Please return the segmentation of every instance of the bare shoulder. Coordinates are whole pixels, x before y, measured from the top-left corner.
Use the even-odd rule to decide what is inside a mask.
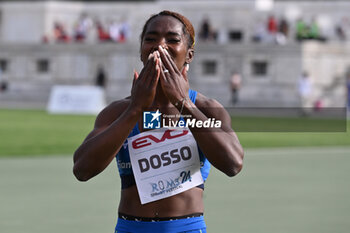
[[[217,100],[210,98],[207,97],[200,93],[198,93],[197,96],[195,104],[200,111],[209,118],[214,118],[222,121],[223,125],[223,127],[230,131],[232,130],[231,125],[231,118],[229,114],[226,110]]]
[[[85,141],[93,137],[101,132],[108,127],[117,119],[118,119],[121,114],[126,110],[129,105],[130,101],[130,98],[126,98],[121,100],[115,101],[110,104],[101,111],[96,118],[93,130],[87,136],[84,141]]]
[[[195,104],[203,113],[207,113],[216,114],[214,113],[218,111],[221,112],[223,111],[226,112],[226,111],[224,108],[217,100],[209,98],[198,92]]]
[[[95,128],[104,127],[108,126],[109,125],[113,122],[126,110],[130,103],[130,98],[128,97],[123,99],[115,101],[110,104],[101,111],[98,115],[95,122]]]

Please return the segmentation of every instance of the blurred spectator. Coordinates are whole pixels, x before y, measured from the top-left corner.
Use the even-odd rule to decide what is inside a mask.
[[[321,38],[320,31],[319,27],[315,19],[316,18],[313,18],[310,25],[308,34],[308,38],[311,39],[319,39]]]
[[[282,18],[279,24],[278,28],[278,32],[276,38],[277,43],[280,44],[286,44],[288,36],[289,30],[289,25],[286,19],[284,18]]]
[[[345,17],[343,17],[335,27],[335,31],[336,35],[339,40],[344,41],[347,39],[346,30],[346,28],[348,24],[348,19]]]
[[[226,44],[229,40],[228,36],[228,32],[225,28],[221,28],[218,33],[218,36],[217,40],[219,44]]]
[[[7,82],[6,81],[2,81],[1,83],[0,81],[0,92],[5,92],[7,90],[8,86]]]
[[[75,26],[74,35],[74,37],[75,41],[80,42],[84,41],[86,39],[88,32],[92,26],[92,21],[85,12],[80,17],[78,21]]]
[[[46,35],[42,36],[42,40],[41,38],[42,43],[49,43],[49,37]]]
[[[311,81],[309,75],[306,71],[304,71],[301,76],[298,83],[298,91],[300,99],[301,107],[301,112],[304,116],[305,115],[309,114],[312,107],[312,103],[311,96],[312,86]]]
[[[308,38],[308,27],[302,18],[299,18],[296,23],[296,39],[299,41],[303,40]]]
[[[347,78],[347,105],[349,111],[350,109],[350,73],[348,73]]]
[[[109,34],[112,41],[119,42],[120,38],[120,24],[118,23],[114,20],[112,20],[111,22],[110,20],[109,30]]]
[[[266,35],[266,31],[265,24],[263,22],[259,21],[255,24],[254,33],[252,39],[255,42],[263,42],[265,39]]]
[[[314,103],[314,104],[313,108],[315,112],[322,110],[323,106],[323,103],[321,99],[317,99]]]
[[[130,27],[127,21],[125,20],[124,19],[120,25],[120,36],[118,42],[122,42],[120,43],[127,41],[130,35]]]
[[[2,82],[2,68],[0,66],[0,86]],[[0,91],[2,91],[2,88],[0,88]]]
[[[97,72],[97,74],[95,82],[96,86],[98,86],[104,88],[106,87],[106,76],[104,70],[102,66],[99,66]]]
[[[267,25],[267,29],[269,33],[269,34],[274,35],[276,34],[277,30],[277,22],[274,16],[272,15],[270,15],[268,19]]]
[[[206,41],[213,40],[214,36],[214,32],[213,31],[208,17],[205,17],[202,22],[201,24],[200,33],[199,35],[202,40]]]
[[[312,18],[310,25],[307,25],[302,19],[298,19],[296,27],[297,28],[296,33],[296,39],[299,41],[305,40],[309,39],[322,41],[326,41],[326,39],[321,33],[320,28],[315,18]]]
[[[104,42],[111,41],[111,38],[109,34],[104,28],[101,22],[100,21],[96,21],[95,24],[98,35],[98,38],[100,42]]]
[[[277,33],[276,36],[276,43],[281,45],[285,45],[287,42],[287,40],[284,34],[280,33]]]
[[[67,34],[65,29],[61,23],[59,22],[55,22],[54,25],[54,40],[57,42],[61,42],[66,43],[70,41],[70,37]]]
[[[346,35],[344,30],[342,26],[343,25],[337,24],[339,25],[336,25],[335,31],[338,39],[342,41],[345,41],[346,39]]]
[[[279,24],[279,32],[283,34],[284,36],[288,37],[289,31],[289,25],[288,21],[284,18],[282,18]]]
[[[0,66],[0,92],[2,92],[6,91],[8,86],[6,81],[4,80],[3,80],[2,76],[2,72],[3,72]]]
[[[231,78],[230,82],[231,86],[231,90],[232,96],[231,100],[233,105],[237,104],[239,100],[239,90],[241,86],[241,80],[242,82],[241,75],[237,72],[233,72]]]
[[[276,42],[277,40],[277,35],[278,25],[276,19],[273,15],[270,15],[267,21],[267,26],[266,26],[268,34],[268,38],[267,38],[269,42]]]

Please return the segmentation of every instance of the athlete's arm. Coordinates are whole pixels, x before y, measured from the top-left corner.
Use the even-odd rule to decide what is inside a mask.
[[[190,119],[194,119],[204,121],[208,120],[208,118],[214,118],[221,121],[221,128],[193,128],[191,130],[199,146],[208,160],[217,168],[229,176],[233,176],[239,173],[242,168],[243,162],[243,149],[239,141],[237,136],[231,127],[231,117],[223,107],[215,100],[206,98],[205,96],[199,94],[196,100],[196,104],[194,104],[190,101],[185,101],[183,109],[183,115],[188,115]]]
[[[201,95],[197,101],[198,107],[190,101],[188,96],[189,84],[186,69],[179,70],[168,52],[160,47],[159,51],[164,67],[160,73],[160,83],[165,94],[173,105],[184,115],[190,115],[192,120],[193,119],[204,121],[214,117],[222,122],[221,128],[217,129],[191,129],[192,132],[199,146],[209,161],[217,168],[229,176],[234,176],[242,169],[243,157],[243,150],[236,135],[231,127],[231,120],[229,115],[225,109],[216,101],[208,99]],[[164,73],[164,69],[168,69],[168,72]]]
[[[129,107],[125,107],[126,103],[128,105],[127,100],[123,100],[112,104],[101,112],[96,119],[94,128],[75,152],[74,155],[74,163],[73,172],[77,179],[81,181],[86,181],[98,174],[105,169],[115,156],[115,155],[119,150],[121,146],[139,117],[140,113],[135,109]],[[114,120],[110,119],[114,117]]]
[[[77,179],[81,181],[86,181],[103,171],[113,159],[139,118],[142,116],[143,110],[149,106],[153,101],[155,95],[157,83],[159,78],[159,73],[158,60],[154,54],[148,58],[147,63],[139,75],[135,71],[133,85],[131,93],[131,99],[126,99],[112,104],[102,111],[98,116],[93,130],[74,153],[74,163],[73,172]]]

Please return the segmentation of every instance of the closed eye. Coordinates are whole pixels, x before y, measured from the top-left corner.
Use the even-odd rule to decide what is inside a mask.
[[[171,43],[178,43],[182,40],[176,39],[169,39],[168,42]]]
[[[147,42],[153,42],[156,40],[153,38],[149,37],[145,37],[144,41],[145,40]]]

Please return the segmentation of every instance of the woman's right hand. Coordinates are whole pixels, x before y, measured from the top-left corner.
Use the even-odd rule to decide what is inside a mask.
[[[155,52],[149,56],[146,64],[139,75],[135,71],[131,94],[131,101],[129,105],[129,98],[126,103],[122,101],[117,103],[112,104],[100,113],[96,120],[94,129],[86,138],[76,151],[74,155],[74,173],[78,180],[85,181],[93,177],[103,171],[114,158],[132,129],[135,125],[140,116],[140,113],[148,108],[152,103],[155,97],[157,84],[160,76],[159,55]]]
[[[131,94],[131,107],[138,108],[142,111],[148,108],[152,103],[154,99],[156,93],[156,89],[158,82],[160,74],[159,59],[159,54],[155,51],[149,55],[147,62],[139,75],[135,70]]]

